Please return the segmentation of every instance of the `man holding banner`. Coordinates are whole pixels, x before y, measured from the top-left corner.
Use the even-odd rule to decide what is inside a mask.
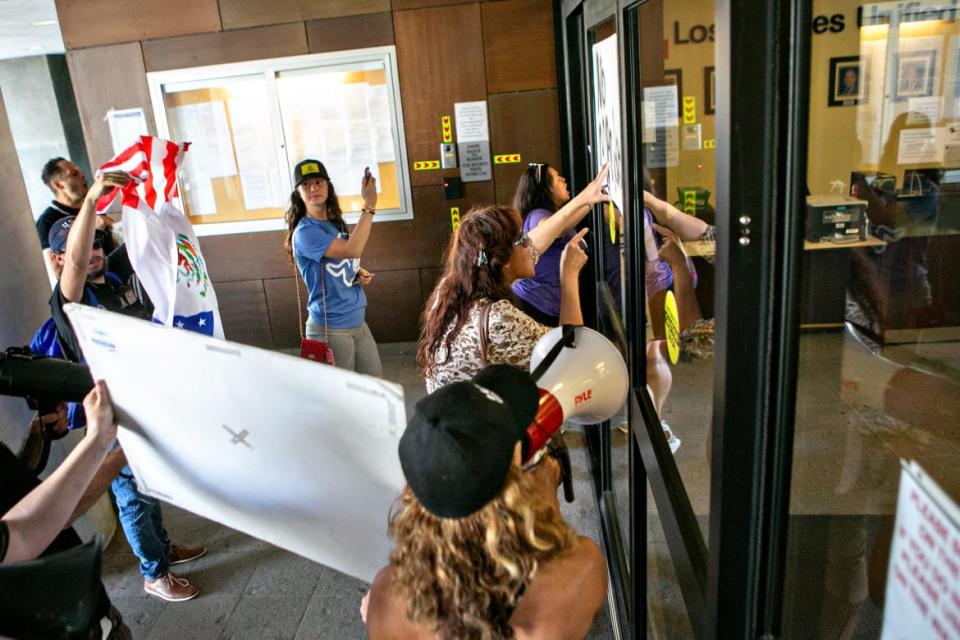
[[[149,159],[135,168],[136,172],[121,170],[101,171],[86,195],[78,215],[58,222],[50,231],[51,248],[62,271],[60,280],[54,289],[50,304],[64,352],[69,359],[79,362],[81,354],[77,339],[63,309],[64,305],[71,302],[94,306],[148,320],[157,317],[151,300],[155,293],[168,322],[173,324],[178,268],[176,248],[168,254],[171,264],[158,264],[159,278],[142,254],[143,246],[151,246],[141,238],[137,245],[129,249],[131,262],[138,273],[126,281],[110,273],[96,227],[95,202],[105,206],[119,195],[125,207],[125,227],[137,225],[130,219],[138,213],[146,217],[154,212],[146,205],[137,207],[137,191],[152,191],[155,184]],[[139,559],[145,592],[168,601],[183,601],[196,597],[200,591],[186,579],[169,572],[170,565],[195,559],[206,553],[206,547],[172,545],[163,526],[160,502],[138,492],[131,469],[127,465],[111,486],[116,499],[120,522],[131,548]],[[148,289],[150,299],[140,289],[137,277],[149,272],[143,280],[153,283],[164,282],[164,274],[174,277],[174,286]],[[213,309],[196,315],[212,332],[219,328],[219,317]],[[126,212],[131,203],[138,212],[131,214]]]

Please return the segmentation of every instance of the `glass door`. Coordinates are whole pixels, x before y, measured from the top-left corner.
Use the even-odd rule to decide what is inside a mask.
[[[846,5],[818,1],[812,2],[806,132],[808,150],[804,170],[810,194],[805,200],[799,323],[801,328],[782,623],[783,638],[880,638],[884,616],[902,605],[888,600],[888,575],[894,575],[927,610],[931,628],[939,621],[943,637],[957,637],[958,628],[950,625],[949,597],[934,580],[923,590],[923,569],[912,572],[909,558],[890,556],[902,459],[914,460],[954,501],[960,500],[960,323],[960,141],[960,27],[953,8],[930,3]],[[932,564],[946,575],[950,570],[949,558],[935,557]]]
[[[667,638],[755,638],[779,632],[784,577],[799,327],[799,276],[804,179],[799,160],[805,154],[802,119],[807,89],[802,47],[810,25],[802,7],[754,1],[704,3],[684,0],[562,2],[565,171],[580,185],[607,159],[617,165],[610,183],[616,206],[596,208],[592,221],[594,279],[584,285],[597,303],[591,322],[625,347],[632,381],[624,434],[615,422],[596,431],[591,447],[607,557],[623,637],[645,637],[651,629]]]

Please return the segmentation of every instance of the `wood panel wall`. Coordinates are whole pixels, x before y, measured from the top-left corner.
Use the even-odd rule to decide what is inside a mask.
[[[442,199],[442,171],[411,172],[414,220],[375,224],[363,264],[377,275],[368,291],[367,320],[378,342],[416,341],[421,310],[440,273],[441,256],[451,235],[450,206],[458,206],[463,214],[475,203],[510,203],[519,176],[528,161],[560,162],[559,124],[552,0],[310,0],[145,0],[137,4],[121,0],[55,0],[91,164],[95,168],[111,157],[112,148],[104,117],[108,109],[143,107],[152,131],[156,132],[145,76],[150,71],[395,44],[409,162],[439,158],[440,116],[454,114],[454,102],[488,100],[492,154],[521,153],[522,164],[496,166],[492,181],[466,184],[463,198],[454,202]],[[266,348],[289,348],[299,344],[295,275],[288,257],[283,251],[281,231],[201,238],[201,246],[218,293],[227,338]]]

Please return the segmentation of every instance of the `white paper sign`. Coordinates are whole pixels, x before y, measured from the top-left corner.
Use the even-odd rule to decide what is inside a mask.
[[[679,110],[677,85],[664,85],[662,86],[644,88],[643,109],[643,142],[653,142],[651,138],[655,136],[655,130],[660,128],[675,127],[679,126]]]
[[[886,588],[884,621],[881,640],[909,640],[925,638],[960,638],[960,509],[915,462],[904,464],[901,474],[895,526],[890,553]]]
[[[230,131],[227,121],[224,101],[212,101],[173,107],[169,110],[176,130],[183,140],[192,142],[190,150],[198,164],[202,164],[206,176],[210,178],[228,177],[236,175],[237,171]]]
[[[945,128],[922,128],[920,129],[904,129],[900,133],[897,164],[909,164],[942,162],[943,159]]]
[[[268,150],[273,146],[269,128],[264,125],[270,122],[270,114],[265,101],[257,100],[230,99],[229,106],[236,155],[238,162],[245,209],[252,210],[283,206],[284,195],[275,163]]]
[[[402,387],[390,382],[290,356],[162,326],[87,306],[67,305],[67,312],[94,378],[106,380],[120,424],[119,437],[140,491],[369,582],[387,562],[391,544],[385,529],[389,509],[405,484],[396,449],[406,422]]]
[[[486,101],[477,101],[473,102],[463,102],[454,104],[457,141],[459,143],[489,140],[489,133]]]
[[[614,204],[623,211],[622,150],[617,39],[614,34],[592,47],[594,62],[594,108],[596,128],[595,135],[597,150],[597,170],[605,163],[610,167],[607,176],[608,191]]]
[[[908,99],[908,115],[906,125],[925,125],[930,126],[939,122],[942,98],[939,96],[929,96],[927,97],[912,97]]]
[[[143,109],[139,108],[118,110],[110,110],[105,117],[108,122],[114,154],[117,155],[139,140],[139,137],[149,135]]]

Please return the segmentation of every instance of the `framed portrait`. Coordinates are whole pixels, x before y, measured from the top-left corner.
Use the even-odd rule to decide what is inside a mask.
[[[682,100],[683,93],[682,84],[682,69],[676,68],[672,69],[665,69],[663,73],[664,79],[664,84],[673,84],[677,86],[678,102]]]
[[[899,101],[914,97],[932,97],[936,70],[936,53],[933,49],[925,51],[900,52],[895,55],[897,75],[894,90],[894,100]]]
[[[715,66],[708,66],[704,68],[704,115],[714,115],[716,106],[716,93],[715,70]]]
[[[867,103],[869,83],[868,72],[868,58],[859,56],[831,57],[830,64],[828,106],[850,106]]]

